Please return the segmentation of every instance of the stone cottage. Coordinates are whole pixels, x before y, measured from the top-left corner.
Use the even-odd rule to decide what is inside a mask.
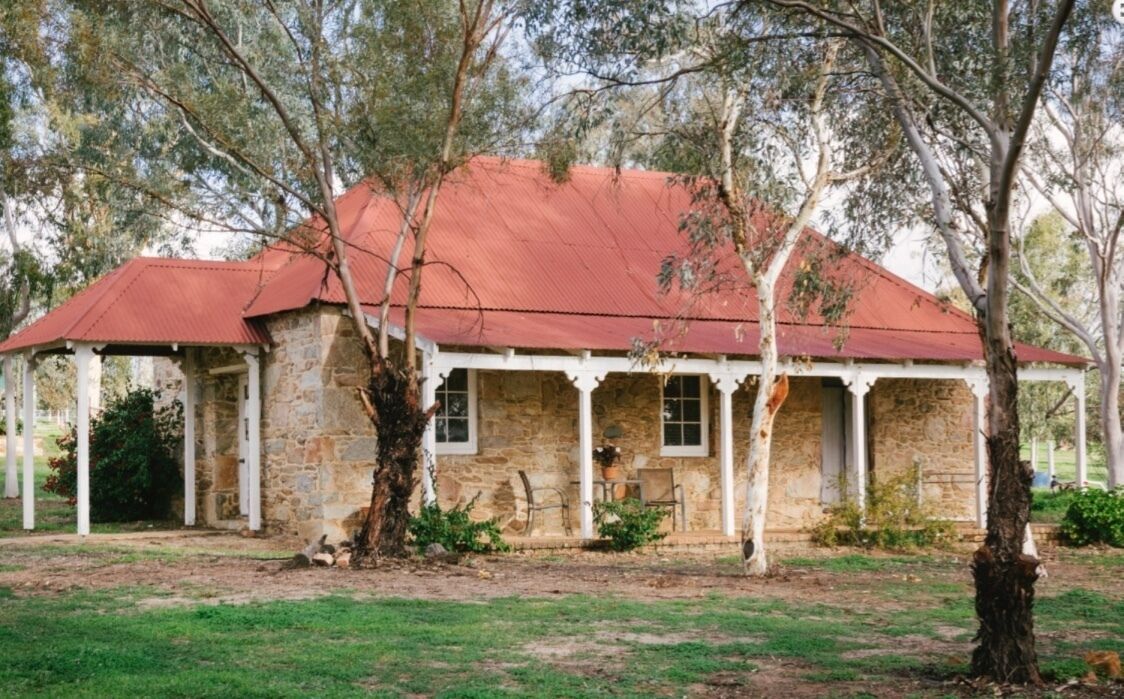
[[[706,295],[661,291],[657,279],[663,260],[687,251],[680,225],[692,196],[663,173],[575,167],[566,183],[553,182],[537,162],[476,158],[456,172],[444,190],[433,225],[417,326],[426,399],[442,405],[425,438],[426,466],[418,498],[449,503],[477,497],[477,515],[498,518],[507,532],[528,534],[523,472],[535,487],[556,487],[571,504],[575,532],[593,537],[592,503],[605,495],[591,452],[603,442],[620,448],[626,479],[644,468],[668,467],[685,494],[686,528],[732,534],[744,499],[747,432],[755,387],[756,299],[735,274]],[[90,363],[108,354],[156,355],[158,381],[185,401],[185,523],[339,538],[356,526],[369,497],[375,438],[355,392],[367,380],[362,352],[338,282],[319,258],[278,245],[244,262],[219,262],[140,258],[129,262],[0,345],[7,375],[14,355],[73,354],[79,371],[79,434],[88,420]],[[950,518],[983,522],[987,473],[982,436],[986,384],[977,329],[971,317],[864,258],[839,252],[824,238],[808,230],[778,296],[786,299],[796,271],[818,254],[855,287],[844,331],[783,307],[778,340],[792,388],[776,422],[769,504],[772,528],[810,525],[840,496],[864,500],[869,483],[915,467],[924,497]],[[341,195],[337,205],[372,326],[399,209],[364,183]],[[1020,344],[1021,378],[1081,383],[1085,359]],[[80,462],[79,533],[88,533],[88,466]],[[565,527],[555,511],[532,533],[559,536]],[[635,349],[652,344],[660,349],[658,362],[639,362]],[[25,527],[34,527],[34,492],[24,489]],[[15,444],[8,448],[8,483],[16,483]],[[400,332],[401,305],[392,311],[392,334]],[[1079,470],[1084,464],[1083,429],[1078,428]],[[24,395],[34,396],[34,380],[27,372]],[[8,393],[8,419],[16,417],[13,394]],[[717,270],[733,253],[718,252]],[[408,265],[409,244],[398,264]]]

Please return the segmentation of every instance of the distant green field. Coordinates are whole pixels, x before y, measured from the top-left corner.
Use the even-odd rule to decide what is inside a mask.
[[[1055,472],[1059,481],[1076,481],[1076,452],[1072,449],[1063,449],[1057,448],[1055,452]],[[1088,479],[1102,483],[1107,483],[1107,469],[1103,453],[1099,448],[1090,448],[1087,453]],[[1038,446],[1038,462],[1035,469],[1040,472],[1048,472],[1048,463],[1047,446],[1045,442],[1040,442]],[[1029,460],[1031,451],[1029,442],[1021,446],[1021,458]]]

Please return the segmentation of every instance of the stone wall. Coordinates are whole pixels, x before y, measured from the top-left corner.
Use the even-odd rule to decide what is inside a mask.
[[[238,375],[227,373],[212,375],[210,369],[241,364],[243,359],[232,350],[224,348],[206,348],[198,351],[196,362],[197,387],[195,406],[197,521],[208,526],[237,528],[242,526],[239,510],[237,397]],[[170,401],[181,397],[183,377],[178,367],[168,358],[155,358],[153,362],[154,387],[160,392],[160,401]]]
[[[375,450],[374,433],[356,397],[356,387],[367,381],[366,363],[350,321],[334,307],[314,307],[272,318],[267,325],[275,343],[263,362],[262,489],[264,526],[268,532],[310,538],[326,533],[333,539],[345,537],[357,527],[368,502]],[[480,371],[476,374],[478,402],[478,452],[473,455],[441,455],[438,459],[438,494],[442,503],[466,502],[478,494],[475,517],[498,517],[506,532],[522,533],[526,516],[524,491],[517,471],[525,470],[535,485],[562,488],[571,498],[573,529],[578,528],[578,393],[562,373]],[[938,504],[945,516],[969,518],[974,510],[971,394],[961,381],[879,380],[870,393],[872,478],[906,469],[919,457],[923,468],[926,499]],[[660,379],[650,374],[610,374],[593,393],[594,442],[611,441],[622,448],[626,475],[634,478],[637,467],[671,467],[686,492],[689,527],[694,530],[720,529],[721,497],[718,458],[718,392],[709,389],[709,455],[698,457],[660,457]],[[769,494],[769,528],[804,528],[821,517],[822,393],[818,378],[796,378],[776,420]],[[240,526],[237,511],[236,374],[209,375],[206,369],[241,362],[231,350],[206,350],[200,359],[201,394],[197,406],[197,470],[201,523]],[[739,527],[745,499],[747,439],[754,389],[741,387],[734,395],[736,516]],[[178,392],[179,372],[165,360],[158,361],[157,381]],[[559,511],[552,511],[535,533],[559,534],[562,530]],[[607,428],[618,427],[620,436],[608,441],[603,436]]]
[[[375,446],[373,428],[363,412],[355,389],[368,380],[367,364],[350,320],[333,307],[315,307],[273,318],[267,325],[275,346],[266,359],[263,381],[263,524],[270,532],[296,535],[309,540],[327,532],[330,539],[338,540],[348,536],[361,520],[361,510],[368,504]]]
[[[573,482],[579,479],[577,391],[561,373],[477,371],[479,446],[477,455],[440,455],[438,462],[438,494],[443,505],[467,501],[479,493],[475,513],[482,517],[497,516],[508,532],[522,532],[526,518],[524,490],[517,471],[526,470],[533,485],[563,488],[574,506],[572,526],[578,527],[578,488]],[[621,447],[625,477],[634,478],[638,467],[671,467],[686,494],[689,529],[720,529],[721,497],[718,457],[718,393],[711,388],[708,403],[710,422],[708,455],[704,457],[660,457],[660,390],[658,377],[650,375],[609,374],[592,395],[595,445],[606,440]],[[820,514],[820,408],[819,379],[794,379],[790,395],[775,425],[774,465],[771,471],[770,503],[772,527],[798,527],[810,523]],[[735,442],[736,511],[744,507],[746,474],[747,440]],[[743,433],[748,429],[754,391],[740,388],[734,395],[734,424]],[[551,510],[539,532],[561,533],[560,513]],[[618,427],[622,436],[609,441],[602,438],[607,428]]]
[[[912,468],[916,462],[921,468],[922,491],[925,502],[933,505],[942,517],[961,520],[974,520],[976,495],[973,433],[974,425],[973,396],[964,381],[952,380],[879,379],[870,393],[872,452],[872,478],[877,482],[879,476],[897,474]]]

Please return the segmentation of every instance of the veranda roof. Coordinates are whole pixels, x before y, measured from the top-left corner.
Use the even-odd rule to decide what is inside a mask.
[[[1,344],[0,353],[64,345],[68,342],[125,345],[260,345],[270,343],[270,338],[258,321],[243,319],[242,310],[258,288],[262,277],[261,265],[244,262],[219,262],[137,257],[113,271]]]
[[[575,166],[567,183],[553,183],[539,162],[477,157],[452,175],[442,192],[430,233],[418,321],[419,334],[442,345],[489,346],[535,349],[629,351],[636,340],[663,339],[663,348],[680,352],[755,355],[758,331],[755,294],[736,270],[732,249],[721,253],[718,268],[727,272],[720,290],[701,295],[662,293],[656,277],[665,258],[685,255],[687,244],[679,222],[692,205],[691,193],[662,173]],[[342,304],[345,300],[340,284],[321,258],[279,245],[244,263],[227,263],[137,258],[0,345],[0,352],[69,341],[129,343],[256,344],[269,341],[260,320],[315,303]],[[969,315],[856,254],[829,257],[829,274],[856,281],[844,335],[817,316],[800,317],[781,301],[778,341],[782,355],[830,359],[959,362],[983,358],[976,324]],[[399,206],[362,182],[337,199],[338,214],[362,300],[373,307],[381,300],[387,261],[399,223]],[[786,299],[798,267],[834,245],[809,229],[782,280],[777,298]],[[1019,344],[1019,361],[1084,366],[1086,359]],[[399,323],[408,281],[401,275],[392,295]],[[326,243],[314,219],[306,224],[315,244],[326,250]],[[407,269],[413,252],[409,242],[395,264]]]

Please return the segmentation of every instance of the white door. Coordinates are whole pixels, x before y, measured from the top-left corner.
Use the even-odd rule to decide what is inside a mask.
[[[847,389],[841,385],[833,385],[826,382],[822,388],[822,460],[821,483],[821,501],[825,506],[839,503],[841,477],[846,471],[848,463],[849,421],[846,407]]]
[[[240,374],[238,388],[238,471],[239,505],[241,515],[247,515],[249,508],[249,471],[248,456],[249,434],[249,421],[247,405],[249,396],[248,379],[247,374]]]

